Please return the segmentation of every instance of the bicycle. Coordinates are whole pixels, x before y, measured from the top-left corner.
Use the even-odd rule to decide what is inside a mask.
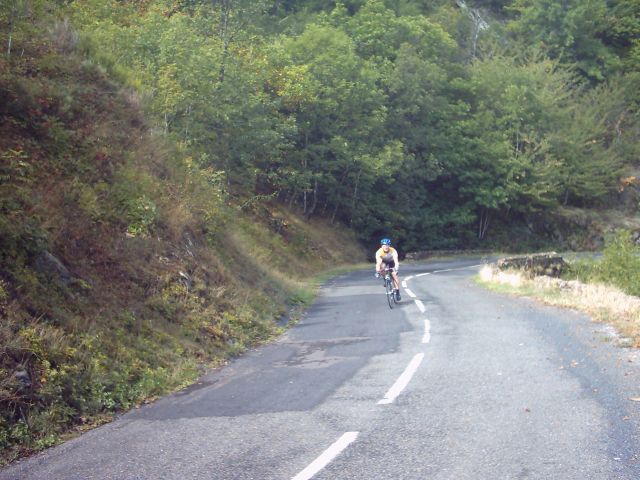
[[[393,309],[394,304],[400,303],[396,298],[394,286],[393,281],[391,274],[392,269],[388,268],[385,268],[383,276],[382,274],[384,288],[385,288],[388,304],[390,309]],[[378,273],[375,275],[380,276]]]

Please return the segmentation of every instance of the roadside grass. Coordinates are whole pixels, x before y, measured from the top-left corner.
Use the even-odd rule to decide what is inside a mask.
[[[295,215],[273,204],[264,204],[248,219],[239,219],[230,226],[225,237],[231,251],[231,268],[242,276],[248,271],[249,277],[243,279],[243,283],[261,291],[266,291],[282,308],[275,316],[287,319],[287,324],[291,325],[299,320],[301,312],[315,301],[319,288],[328,278],[358,268],[359,264],[353,264],[364,259],[364,252],[355,240],[353,233],[321,221],[303,221]]]
[[[602,256],[597,256],[582,254],[567,254],[563,256],[567,266],[564,270],[560,279],[547,276],[538,276],[532,277],[521,271],[503,271],[487,265],[481,272],[477,281],[493,290],[536,298],[548,304],[580,310],[590,315],[594,320],[612,325],[622,337],[621,344],[640,348],[640,246],[636,245],[629,230],[620,230],[608,236]]]
[[[540,277],[529,278],[521,272],[513,271],[501,272],[486,265],[476,279],[478,283],[493,291],[534,298],[550,305],[574,309],[589,314],[595,321],[612,325],[622,337],[619,341],[620,345],[640,348],[640,298],[626,294],[619,288],[598,283],[583,283],[576,280],[564,280],[544,276]]]
[[[94,65],[74,55],[56,52],[46,38],[33,33],[20,44],[22,55],[0,58],[0,97],[7,100],[0,111],[0,246],[0,465],[25,456],[107,421],[116,414],[192,383],[207,368],[218,366],[250,347],[269,341],[282,333],[282,319],[294,319],[315,298],[318,281],[315,276],[330,267],[362,260],[365,255],[350,234],[322,221],[309,222],[268,202],[258,203],[249,211],[236,206],[233,198],[225,197],[215,172],[196,166],[187,149],[151,132],[132,97]]]

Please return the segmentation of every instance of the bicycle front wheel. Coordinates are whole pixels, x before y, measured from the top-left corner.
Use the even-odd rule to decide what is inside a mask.
[[[388,304],[391,309],[393,309],[394,301],[395,299],[394,294],[394,290],[392,282],[389,280],[385,281],[385,286]]]

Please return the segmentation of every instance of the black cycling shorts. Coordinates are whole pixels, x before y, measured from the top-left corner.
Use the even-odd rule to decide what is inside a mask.
[[[383,260],[382,264],[387,267],[393,269],[395,268],[395,261],[393,260],[386,262],[388,261]]]

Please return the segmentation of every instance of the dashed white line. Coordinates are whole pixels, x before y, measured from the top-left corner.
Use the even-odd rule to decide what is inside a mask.
[[[425,344],[429,343],[431,338],[430,331],[430,321],[426,319],[425,320],[425,331],[424,335],[422,339],[422,343]]]
[[[359,432],[346,432],[307,467],[295,476],[292,480],[309,480],[325,467],[336,457],[352,443],[357,439]],[[387,392],[384,397],[378,404],[392,404],[410,382],[413,376],[419,367],[424,358],[424,353],[420,353],[415,355],[409,364],[401,375]],[[431,274],[479,267],[480,265],[452,269],[434,271],[415,275],[416,278],[426,276]],[[425,319],[425,332],[421,342],[424,344],[429,343],[431,337],[430,332],[430,324],[429,320]],[[410,297],[416,298],[416,296],[411,290],[407,288],[407,281],[411,280],[415,276],[409,276],[401,283]],[[418,299],[414,300],[421,313],[425,312],[425,305]]]
[[[476,268],[482,266],[482,264],[477,264],[479,265],[474,265],[468,266],[449,269],[437,270],[431,272],[427,272],[415,275],[416,278],[422,277],[428,275],[439,273],[461,270],[463,270]],[[414,277],[407,277],[407,281],[408,280]]]
[[[392,386],[387,392],[382,400],[379,401],[378,404],[391,404],[400,394],[408,384],[418,368],[424,357],[424,353],[420,353],[415,355],[405,370]]]
[[[478,264],[480,265],[475,265],[463,267],[449,269],[437,270],[430,273],[440,273],[454,271],[470,269],[475,268],[482,266],[482,264]]]
[[[355,441],[359,433],[360,432],[346,432],[335,442],[307,467],[295,476],[292,480],[306,480],[310,479],[321,470],[327,466],[331,461],[353,442]]]

